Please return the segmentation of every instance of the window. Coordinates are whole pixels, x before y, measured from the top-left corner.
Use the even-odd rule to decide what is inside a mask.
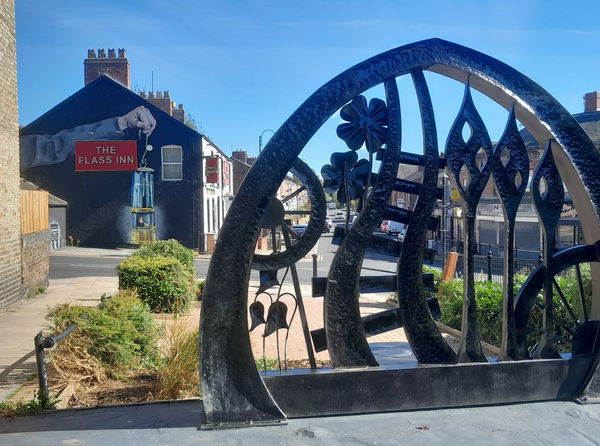
[[[169,145],[161,147],[162,159],[162,180],[171,181],[179,181],[183,180],[182,161],[182,146]]]

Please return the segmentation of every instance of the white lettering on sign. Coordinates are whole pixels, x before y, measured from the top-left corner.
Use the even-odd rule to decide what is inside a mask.
[[[96,146],[97,153],[100,154],[116,154],[116,147],[114,146]]]

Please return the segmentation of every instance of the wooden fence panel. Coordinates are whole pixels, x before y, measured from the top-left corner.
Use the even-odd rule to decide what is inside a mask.
[[[49,194],[45,191],[25,190],[21,190],[20,200],[21,234],[26,234],[49,229],[49,223],[48,219],[49,215],[48,198]]]

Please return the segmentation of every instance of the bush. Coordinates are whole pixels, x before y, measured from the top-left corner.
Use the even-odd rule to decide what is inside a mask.
[[[481,281],[475,281],[475,291],[477,307],[477,314],[481,340],[500,347],[501,340],[503,309],[503,290],[501,284]],[[440,283],[438,295],[442,314],[441,322],[457,330],[461,329],[463,297],[463,280],[453,280]],[[579,300],[578,284],[573,269],[569,269],[565,274],[556,278],[570,306],[577,314],[581,315],[581,307]],[[567,326],[573,326],[572,321],[565,307],[555,294],[554,316],[557,320],[566,322]],[[591,274],[589,265],[582,265],[581,269],[587,305],[590,309],[591,299]],[[528,325],[533,328],[542,329],[542,311],[534,305],[531,312]],[[514,280],[515,299],[520,288],[526,279],[526,275],[515,275]],[[533,345],[539,338],[539,332],[530,337],[529,344]],[[556,327],[556,334],[560,336],[564,334],[560,328]],[[569,348],[559,342],[559,347],[561,351]]]
[[[182,313],[186,311],[196,295],[195,283],[191,272],[176,259],[172,257],[157,256],[151,257],[132,256],[126,259],[117,266],[120,289],[132,289],[136,291],[140,299],[147,304],[152,312]]]
[[[155,365],[159,355],[157,344],[158,337],[160,332],[151,315],[147,306],[132,292],[121,292],[111,298],[105,298],[98,307],[89,307],[67,304],[59,306],[52,310],[50,317],[56,333],[63,331],[70,323],[77,323],[78,327],[67,339],[58,344],[59,349],[72,351],[71,347],[85,350],[85,352],[98,360],[108,373],[114,375],[114,370],[147,367]]]
[[[170,239],[168,240],[152,242],[144,245],[134,252],[133,256],[138,256],[144,258],[149,258],[159,256],[176,258],[186,269],[188,269],[193,275],[194,271],[193,259],[194,261],[194,252],[191,250],[185,247],[175,239]]]
[[[205,280],[201,280],[197,282],[197,300],[200,301],[202,300],[202,297],[205,285]]]

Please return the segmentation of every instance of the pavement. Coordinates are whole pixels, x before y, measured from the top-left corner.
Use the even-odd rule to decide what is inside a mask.
[[[202,444],[213,445],[298,444],[354,445],[469,444],[583,445],[600,444],[600,405],[581,406],[571,402],[550,402],[484,407],[430,410],[349,416],[291,419],[283,426],[216,431],[197,430],[204,409],[200,400],[180,401],[86,409],[50,411],[40,416],[0,419],[0,445],[32,445],[45,444],[88,445],[125,444],[137,445]],[[0,339],[5,340],[0,355],[0,400],[4,400],[22,384],[35,376],[35,358],[33,352],[33,338],[40,330],[48,328],[46,318],[50,308],[65,303],[96,305],[103,294],[111,294],[117,291],[117,277],[87,277],[51,280],[46,292],[0,311]],[[368,338],[380,362],[394,361],[396,355],[411,356],[407,347],[397,352],[389,352],[389,345],[408,347],[402,328]],[[292,326],[287,347],[283,352],[285,334],[280,334],[279,344],[280,358],[286,354],[289,359],[306,359],[307,355],[298,319]],[[322,327],[322,298],[311,298],[308,286],[302,285],[301,290],[308,320],[311,329]],[[125,256],[124,250],[70,249],[55,251],[51,255]],[[385,295],[370,295],[361,299],[361,313],[367,314],[388,308]],[[251,332],[251,342],[257,359],[263,355],[261,329]],[[265,342],[265,357],[277,358],[277,339],[273,334]],[[253,300],[258,284],[252,282],[249,291],[249,304]],[[292,299],[283,298],[291,310],[295,304]],[[316,355],[318,359],[328,359],[325,351]],[[268,309],[268,302],[263,295],[259,297]],[[189,318],[197,319],[198,311]]]
[[[210,431],[197,429],[204,412],[200,400],[181,401],[77,410],[52,411],[40,416],[15,418],[0,421],[0,444],[4,446],[70,445],[102,446],[107,445],[151,446],[156,445],[324,445],[330,446],[389,445],[447,446],[458,445],[566,445],[600,445],[600,405],[580,406],[570,402],[550,402],[513,405],[416,411],[347,416],[289,419],[286,425]]]

